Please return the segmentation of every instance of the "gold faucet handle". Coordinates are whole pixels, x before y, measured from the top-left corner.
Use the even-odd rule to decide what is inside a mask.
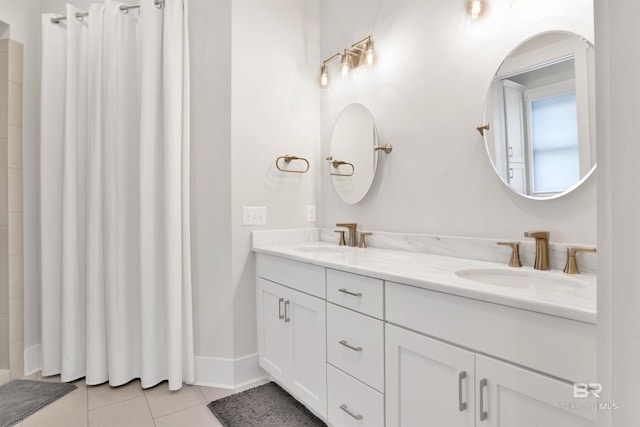
[[[522,267],[522,266],[519,255],[519,242],[497,242],[498,245],[502,245],[511,247],[512,248],[512,252],[511,257],[509,264],[510,267]]]
[[[372,233],[370,232],[361,232],[360,235],[360,242],[359,247],[361,248],[365,248],[367,247],[365,238],[368,236],[372,235]]]
[[[343,230],[335,230],[336,233],[339,233],[339,246],[345,246],[346,244],[345,235],[345,231]]]
[[[583,252],[596,252],[596,248],[571,247],[567,247],[567,261],[563,272],[567,274],[579,274],[576,257],[576,253]]]

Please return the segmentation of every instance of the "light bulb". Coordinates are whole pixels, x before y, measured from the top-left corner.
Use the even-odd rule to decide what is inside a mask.
[[[477,20],[480,16],[483,10],[483,6],[481,2],[481,0],[472,0],[470,8],[470,14],[471,20]]]
[[[373,65],[375,60],[375,52],[373,48],[373,44],[370,39],[366,44],[365,47],[365,54],[366,64],[369,66]]]
[[[341,75],[346,77],[349,73],[351,67],[349,63],[349,58],[347,53],[345,50],[345,52],[341,57],[341,61],[340,65]]]
[[[320,85],[323,87],[327,87],[329,83],[328,68],[324,63],[321,68],[320,77]]]

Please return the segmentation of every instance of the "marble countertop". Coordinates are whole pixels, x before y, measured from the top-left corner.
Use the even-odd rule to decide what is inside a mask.
[[[596,324],[596,276],[588,274],[567,275],[557,270],[542,272],[536,271],[529,267],[518,269],[526,274],[539,274],[541,278],[556,276],[575,279],[577,285],[539,286],[507,286],[487,284],[456,275],[456,271],[470,269],[515,270],[502,263],[458,258],[445,256],[386,249],[370,248],[363,249],[337,246],[333,243],[323,242],[307,242],[301,243],[269,244],[254,246],[253,252],[283,257],[293,260],[422,288],[556,316],[593,324]]]

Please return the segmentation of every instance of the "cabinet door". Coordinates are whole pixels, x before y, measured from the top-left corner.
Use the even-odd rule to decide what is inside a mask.
[[[594,400],[573,398],[573,385],[521,368],[483,356],[476,355],[476,379],[477,383],[476,398],[478,417],[477,427],[500,426],[537,427],[582,427],[595,425],[597,411],[593,405],[598,405]]]
[[[288,365],[289,349],[287,326],[284,321],[284,307],[288,290],[284,287],[260,278],[257,278],[257,308],[259,363],[261,367],[278,380],[284,382],[286,366]]]
[[[524,163],[508,163],[508,182],[510,186],[520,193],[527,193],[527,179],[525,165]]]
[[[387,324],[386,329],[386,427],[400,426],[407,427],[442,427],[475,426],[475,405],[473,396],[474,382],[474,354],[454,346]]]
[[[321,299],[289,289],[285,310],[285,319],[288,329],[291,360],[288,377],[290,390],[295,396],[320,415],[326,418],[327,410],[326,347],[326,301]]]

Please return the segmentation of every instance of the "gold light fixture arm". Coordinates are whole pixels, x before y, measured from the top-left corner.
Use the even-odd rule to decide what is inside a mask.
[[[281,156],[276,159],[276,165],[277,169],[283,172],[288,173],[304,173],[308,172],[310,166],[309,161],[305,158],[289,155],[284,155],[286,156]],[[290,162],[295,160],[299,160],[306,163],[306,168],[303,170],[292,170],[286,168]],[[285,168],[281,168],[279,164],[279,160],[283,160]]]
[[[341,53],[336,53],[327,59],[323,61],[323,64],[325,64],[329,62],[338,57],[340,57]]]
[[[366,43],[364,42],[369,42],[371,41],[371,37],[370,35],[357,42],[352,44],[351,48],[356,48],[363,51],[365,50],[359,46]]]

